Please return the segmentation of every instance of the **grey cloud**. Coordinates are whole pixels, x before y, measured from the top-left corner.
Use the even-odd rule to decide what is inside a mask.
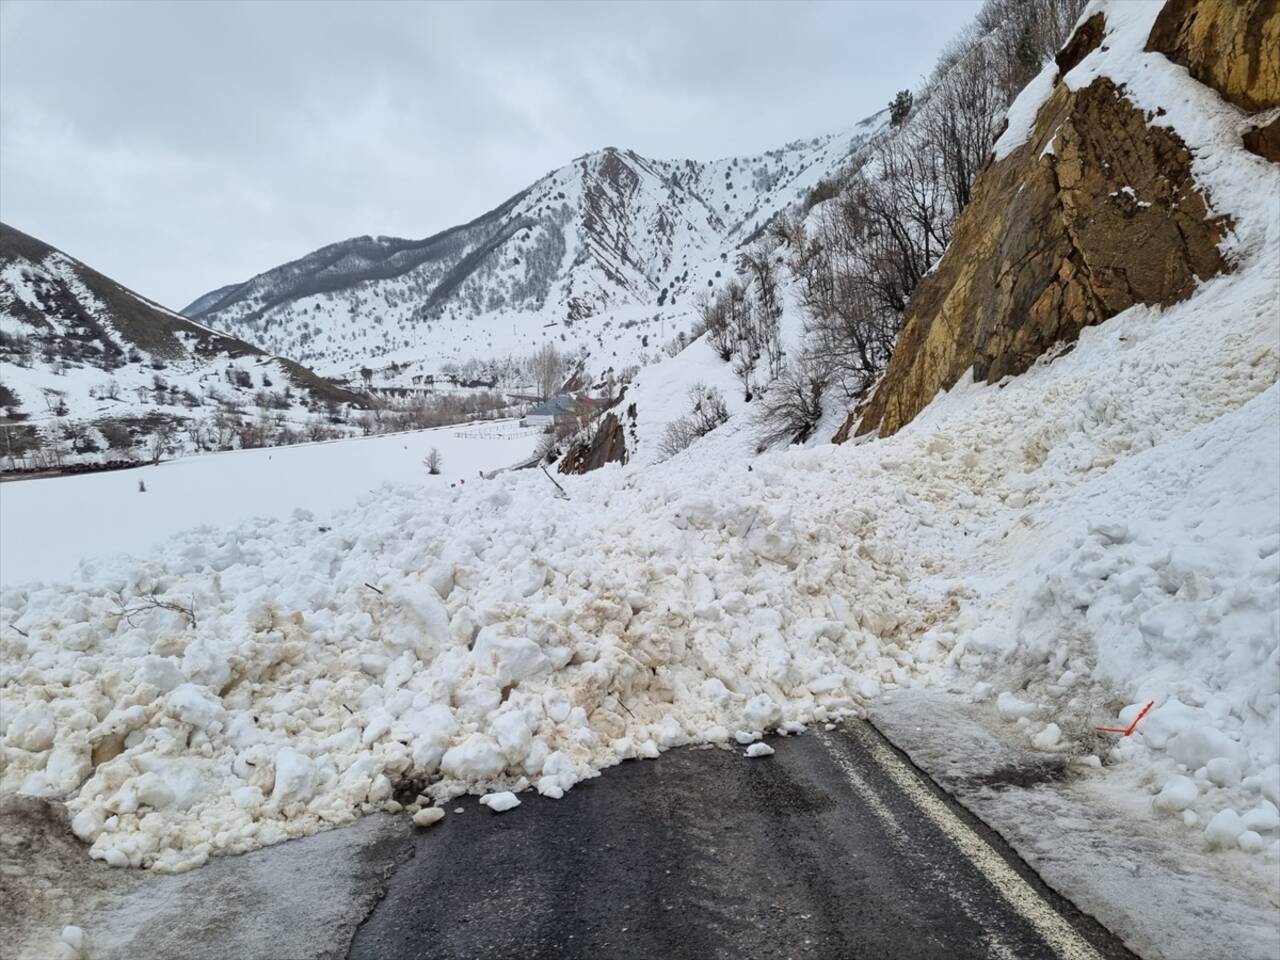
[[[0,216],[175,308],[213,287],[239,280],[332,241],[365,232],[420,237],[480,214],[548,171],[589,150],[612,144],[658,158],[708,158],[761,150],[856,122],[928,72],[941,47],[976,13],[977,1],[916,2],[687,4],[663,3],[0,3]]]

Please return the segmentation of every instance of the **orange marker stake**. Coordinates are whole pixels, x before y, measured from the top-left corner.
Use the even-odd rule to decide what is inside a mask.
[[[1094,729],[1103,732],[1119,733],[1126,737],[1131,735],[1135,730],[1138,724],[1154,706],[1154,700],[1147,703],[1130,725],[1126,728],[1118,728],[1102,726],[1098,726]]]

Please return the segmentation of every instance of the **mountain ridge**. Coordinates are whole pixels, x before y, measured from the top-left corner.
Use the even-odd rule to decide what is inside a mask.
[[[442,364],[504,351],[528,354],[553,337],[541,332],[554,327],[562,348],[593,355],[612,366],[635,362],[670,331],[692,324],[691,297],[776,215],[841,168],[886,121],[884,110],[845,130],[787,144],[761,154],[710,161],[658,160],[612,146],[574,158],[476,218],[416,240],[366,235],[332,243],[238,283],[199,296],[182,312],[230,330],[266,349],[313,361],[330,372],[346,374],[375,358],[420,360],[425,352]],[[613,324],[638,330],[619,350],[617,333],[603,334]]]
[[[367,401],[286,357],[273,355],[237,337],[163,307],[51,245],[8,224],[0,222],[0,360],[5,361],[0,392],[0,423],[6,427],[6,468],[56,465],[109,448],[118,456],[131,456],[138,445],[152,446],[152,456],[190,446],[196,449],[227,448],[232,434],[258,431],[248,442],[260,445],[268,420],[274,435],[300,431],[343,408],[363,407]]]

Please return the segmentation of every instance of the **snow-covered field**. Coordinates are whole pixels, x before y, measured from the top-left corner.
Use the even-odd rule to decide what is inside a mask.
[[[892,439],[751,455],[749,418],[741,415],[676,457],[564,479],[566,500],[536,471],[472,479],[517,451],[455,447],[418,435],[202,458],[141,472],[3,486],[5,576],[0,605],[5,770],[0,788],[64,800],[94,858],[170,871],[340,824],[377,809],[416,811],[466,791],[559,794],[611,764],[692,742],[751,744],[766,730],[794,732],[860,709],[887,688],[937,684],[988,701],[1042,751],[1067,753],[1089,767],[1125,766],[1125,790],[1140,784],[1150,816],[1171,818],[1191,849],[1224,859],[1271,889],[1280,852],[1280,290],[1280,175],[1265,161],[1234,148],[1241,117],[1160,56],[1139,53],[1154,7],[1119,4],[1121,30],[1077,70],[1107,69],[1145,109],[1164,104],[1219,212],[1236,218],[1228,248],[1238,266],[1172,309],[1134,308],[1085,333],[1074,350],[998,387],[959,386]],[[681,384],[725,376],[712,353],[699,346],[646,373],[635,391],[678,398]],[[92,524],[113,524],[139,559],[103,559],[74,573],[66,537],[97,552],[117,542]],[[424,477],[420,457],[433,444],[465,485]],[[1125,725],[1149,699],[1156,705],[1132,738],[1098,736],[1095,724]],[[158,535],[203,520],[209,524],[150,547]]]
[[[120,553],[144,554],[163,540],[184,529],[207,525],[229,527],[254,518],[284,518],[299,510],[323,513],[368,499],[377,500],[377,489],[388,483],[419,485],[428,492],[446,491],[456,480],[474,481],[480,472],[501,469],[529,458],[538,438],[533,430],[520,431],[515,421],[497,421],[383,436],[213,454],[114,472],[3,483],[0,487],[0,583],[71,577],[82,560],[108,560]],[[432,447],[441,453],[441,474],[430,477],[422,461]]]

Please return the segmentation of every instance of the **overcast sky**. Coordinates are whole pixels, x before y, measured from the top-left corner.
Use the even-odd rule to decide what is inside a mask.
[[[0,2],[0,218],[175,309],[216,286],[242,280],[325,244],[365,233],[420,237],[475,217],[577,155],[612,144],[654,157],[707,159],[761,151],[797,138],[842,128],[883,107],[896,89],[917,86],[944,45],[977,13],[977,0],[822,3],[515,3],[505,4],[145,2],[65,2]]]

